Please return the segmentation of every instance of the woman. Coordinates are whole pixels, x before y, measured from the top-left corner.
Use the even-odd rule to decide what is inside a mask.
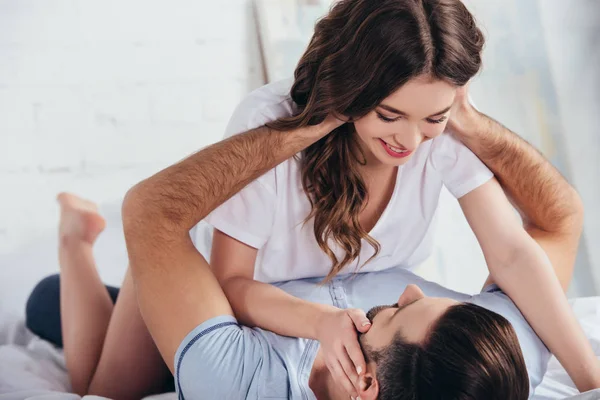
[[[282,335],[317,338],[328,355],[328,366],[352,394],[350,382],[355,381],[355,368],[365,364],[362,359],[351,359],[350,354],[358,354],[353,325],[343,316],[315,331],[311,319],[319,305],[302,302],[266,283],[311,277],[325,277],[326,284],[337,275],[399,267],[409,268],[417,266],[431,254],[433,243],[431,226],[442,186],[446,186],[464,205],[469,193],[478,188],[486,193],[496,192],[497,186],[489,169],[463,145],[449,135],[442,135],[449,120],[457,89],[464,86],[480,69],[484,39],[472,16],[460,1],[382,1],[357,0],[338,2],[327,16],[316,25],[314,36],[296,69],[294,81],[275,82],[252,93],[239,105],[229,123],[226,136],[244,132],[265,124],[277,130],[288,130],[322,121],[331,109],[353,121],[338,128],[294,158],[284,162],[258,179],[212,213],[206,220],[215,228],[210,262],[239,320],[246,325],[262,327]],[[343,350],[336,346],[341,331],[347,334]]]
[[[369,326],[355,327],[343,311],[324,322],[313,320],[316,304],[298,300],[266,283],[312,276],[323,277],[335,291],[335,275],[397,267],[411,268],[430,255],[432,242],[430,229],[442,184],[449,188],[460,203],[484,251],[491,273],[518,305],[552,351],[558,342],[539,317],[545,297],[563,295],[553,280],[544,254],[517,224],[506,224],[497,215],[512,217],[510,205],[490,172],[469,150],[451,136],[443,134],[454,102],[464,103],[465,92],[457,93],[480,69],[483,38],[468,10],[457,0],[401,1],[346,0],[338,2],[327,16],[318,23],[309,46],[297,68],[293,85],[281,81],[257,90],[237,108],[227,133],[233,134],[266,124],[275,129],[286,130],[321,122],[332,111],[350,120],[301,153],[262,176],[212,213],[206,220],[216,228],[210,262],[240,322],[286,335],[318,339],[326,355],[328,368],[350,395],[355,395],[353,385],[365,362],[357,351],[356,329],[364,332]],[[91,264],[91,242],[75,252],[65,250],[61,270],[61,306],[65,355],[75,391],[119,398],[136,398],[155,391],[169,375],[138,313],[129,272],[114,310],[108,294],[87,287],[76,263]],[[81,325],[90,306],[84,302],[102,302],[105,312],[93,318],[96,324]],[[548,285],[544,295],[537,299],[528,288]],[[488,209],[494,210],[496,218],[487,218]],[[97,347],[87,349],[81,338]],[[106,335],[105,342],[89,339]]]

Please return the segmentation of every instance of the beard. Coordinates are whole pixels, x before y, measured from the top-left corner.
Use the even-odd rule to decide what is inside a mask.
[[[383,353],[379,352],[374,349],[368,344],[366,340],[365,333],[359,333],[358,338],[360,344],[367,363],[374,362],[379,362],[383,356]],[[390,305],[382,305],[371,308],[367,313],[367,317],[372,324],[375,317],[378,313],[384,310],[391,309],[395,309],[399,308],[397,303]]]
[[[371,308],[367,313],[367,317],[372,324],[373,320],[378,313],[384,310],[392,308],[398,308],[398,304],[393,304],[391,305],[382,305]]]

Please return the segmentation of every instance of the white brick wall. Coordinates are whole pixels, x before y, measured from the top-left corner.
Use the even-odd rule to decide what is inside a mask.
[[[53,198],[60,189],[74,191],[115,209],[127,188],[146,176],[219,139],[231,112],[243,95],[263,83],[254,18],[249,0],[0,0],[0,308],[19,312],[32,285],[43,275],[57,271],[56,253],[54,248],[57,211]],[[102,265],[102,254],[98,251],[101,276],[111,283],[118,284],[125,265]]]

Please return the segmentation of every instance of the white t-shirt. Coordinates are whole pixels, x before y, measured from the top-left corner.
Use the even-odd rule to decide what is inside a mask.
[[[369,234],[382,245],[379,254],[365,265],[375,250],[363,239],[360,258],[343,268],[340,274],[354,273],[359,266],[361,272],[384,270],[393,267],[413,268],[431,255],[433,244],[433,221],[443,184],[458,199],[488,181],[494,174],[465,146],[447,133],[419,146],[409,161],[399,168],[395,187],[390,202]],[[211,213],[205,220],[216,229],[258,250],[254,278],[265,283],[326,276],[331,271],[332,261],[318,246],[314,236],[313,219],[303,223],[310,212],[310,203],[303,189],[299,162],[292,157],[260,177]],[[225,138],[250,130],[282,117],[292,115],[296,107],[290,97],[292,80],[284,80],[261,87],[247,96],[236,108],[226,130]],[[340,260],[345,253],[330,240],[334,252]]]

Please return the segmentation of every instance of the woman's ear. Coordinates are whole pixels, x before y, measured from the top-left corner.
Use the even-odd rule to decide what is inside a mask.
[[[378,382],[374,374],[370,372],[366,372],[363,376],[360,377],[358,395],[360,400],[377,400],[379,392],[379,387]]]

